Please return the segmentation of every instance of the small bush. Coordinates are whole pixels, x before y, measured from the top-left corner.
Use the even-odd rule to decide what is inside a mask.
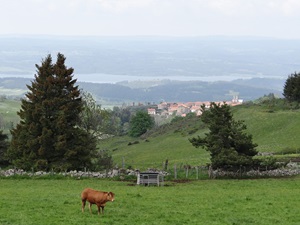
[[[265,169],[263,168],[270,170],[276,169],[282,166],[280,165],[282,164],[278,164],[276,158],[275,158],[271,156],[267,157],[266,157],[259,160],[260,162],[260,170],[261,168]]]
[[[292,154],[296,154],[300,153],[300,149],[298,148],[286,147],[288,148],[285,148],[275,154],[278,155],[283,155]]]
[[[133,141],[135,142],[130,142],[129,141],[128,146],[136,144],[139,144],[139,141]]]
[[[197,128],[193,128],[189,130],[188,133],[190,135],[195,133],[199,130]]]

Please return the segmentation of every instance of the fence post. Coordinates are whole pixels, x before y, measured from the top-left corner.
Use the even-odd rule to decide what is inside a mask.
[[[125,159],[123,155],[122,160],[122,169],[126,168],[125,167]]]
[[[242,176],[242,166],[240,164],[240,179]]]
[[[166,159],[165,164],[165,169],[167,172],[168,168],[168,159]]]
[[[174,179],[177,179],[177,172],[176,163],[174,166]]]
[[[211,165],[209,165],[208,174],[210,179],[214,178],[213,177],[213,170]]]
[[[199,179],[199,168],[200,167],[196,166],[196,179]]]
[[[189,169],[187,165],[186,170],[186,178],[188,178]]]

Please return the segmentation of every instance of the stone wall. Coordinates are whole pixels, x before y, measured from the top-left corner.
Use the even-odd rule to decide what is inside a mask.
[[[31,176],[29,177],[35,176],[56,175],[68,176],[78,178],[84,177],[97,178],[111,178],[119,176],[135,176],[140,172],[139,170],[121,169],[112,169],[106,172],[98,172],[82,171],[72,170],[74,171],[56,173],[54,172],[36,171],[38,172],[27,172],[21,169],[10,169],[6,170],[0,170],[0,176],[8,177],[16,175],[23,176]],[[167,175],[167,173],[163,171],[159,171],[151,169],[148,169],[147,172],[158,172],[162,175]]]
[[[27,172],[21,169],[15,169],[1,170],[0,168],[0,176],[7,177],[14,176],[14,175],[34,177],[34,176],[59,175],[73,177],[78,179],[83,178],[107,178],[120,177],[121,179],[125,176],[138,176],[136,175],[141,172],[139,170],[123,169],[112,169],[106,172],[101,172],[79,171],[75,170],[67,172],[60,172],[60,173],[40,171],[34,172]],[[273,170],[267,170],[261,171],[257,170],[253,170],[245,172],[240,171],[234,172],[219,170],[208,170],[208,174],[210,178],[231,177],[235,178],[244,177],[251,177],[255,178],[262,177],[285,177],[299,175],[300,173],[300,166],[296,163],[290,163],[284,168]],[[158,170],[154,169],[149,169],[142,172],[157,172],[161,175],[164,176],[171,175],[165,171]]]
[[[290,162],[283,168],[271,170],[266,170],[262,171],[258,170],[252,170],[245,172],[239,171],[235,172],[219,170],[215,170],[211,171],[210,177],[212,178],[223,177],[237,177],[235,178],[244,177],[286,177],[298,175],[300,174],[300,168],[298,164],[296,163]]]

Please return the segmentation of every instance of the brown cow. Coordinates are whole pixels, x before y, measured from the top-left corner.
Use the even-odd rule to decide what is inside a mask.
[[[98,216],[100,213],[100,206],[102,210],[102,214],[104,213],[104,209],[106,202],[110,201],[114,201],[114,193],[110,192],[105,192],[94,190],[90,188],[87,188],[83,190],[81,194],[82,204],[82,212],[84,212],[84,210],[86,202],[87,200],[89,203],[89,209],[91,214],[92,212],[91,208],[92,204],[96,204],[98,208]]]

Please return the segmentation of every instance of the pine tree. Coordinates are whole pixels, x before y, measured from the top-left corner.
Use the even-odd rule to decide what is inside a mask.
[[[255,147],[258,146],[252,142],[252,135],[245,133],[246,125],[241,121],[235,121],[231,112],[229,104],[217,104],[212,102],[208,111],[203,104],[202,109],[202,113],[201,119],[208,127],[210,131],[205,137],[200,137],[189,139],[193,146],[197,147],[203,147],[210,152],[212,167],[214,168],[233,169],[237,169],[241,166],[249,167],[253,166],[253,156],[257,154]]]
[[[300,73],[296,73],[295,71],[295,73],[290,75],[286,81],[284,87],[284,89],[283,94],[285,98],[289,101],[291,101],[300,102]]]
[[[8,154],[13,164],[18,167],[26,169],[34,168],[39,169],[53,169],[57,170],[76,169],[90,165],[92,157],[96,148],[96,140],[87,132],[79,128],[78,123],[80,114],[83,109],[83,105],[78,87],[75,84],[77,79],[73,79],[73,68],[67,68],[65,65],[65,56],[59,53],[55,64],[53,64],[51,55],[48,55],[42,62],[42,66],[36,65],[37,71],[37,75],[35,75],[35,80],[31,84],[26,86],[30,91],[26,94],[26,98],[22,99],[21,110],[17,113],[20,117],[20,123],[11,131],[12,139]]]
[[[3,133],[3,130],[0,130],[0,166],[8,166],[9,163],[7,159],[6,154],[9,144],[8,139],[8,135]]]

